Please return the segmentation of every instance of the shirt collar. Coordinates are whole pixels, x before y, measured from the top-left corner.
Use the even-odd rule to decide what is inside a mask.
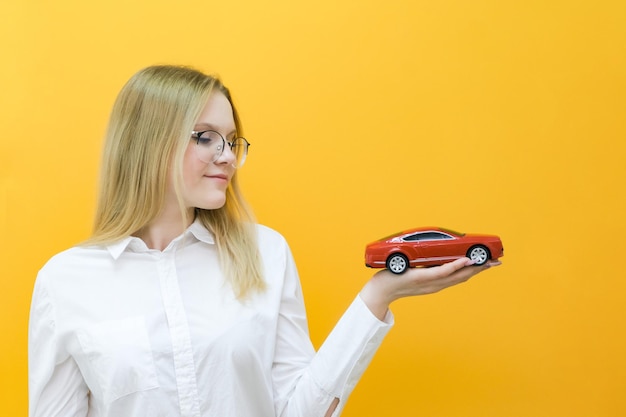
[[[211,244],[215,244],[215,240],[213,235],[202,223],[199,219],[195,219],[195,220],[187,229],[184,234],[192,234],[195,238],[204,243]]]
[[[107,245],[106,247],[109,252],[114,259],[117,260],[121,254],[128,246],[132,240],[137,238],[130,236],[117,242]]]
[[[106,246],[107,250],[116,261],[122,253],[127,250],[138,252],[142,252],[150,250],[140,238],[133,236],[129,236]],[[196,219],[185,231],[185,232],[173,240],[172,243],[178,243],[178,241],[188,242],[187,238],[192,236],[199,241],[209,244],[214,244],[215,242],[213,234],[203,225],[199,219]]]

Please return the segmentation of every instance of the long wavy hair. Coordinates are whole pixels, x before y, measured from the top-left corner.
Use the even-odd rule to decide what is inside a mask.
[[[182,169],[184,152],[190,140],[190,134],[210,96],[216,92],[224,94],[231,104],[238,136],[243,134],[240,120],[229,91],[218,78],[187,67],[175,66],[151,66],[136,73],[121,90],[112,109],[103,152],[99,192],[92,236],[85,244],[108,244],[134,234],[155,219],[164,205],[169,171],[174,172],[174,188],[185,224],[191,221],[182,198]],[[225,205],[218,209],[207,210],[196,208],[195,215],[214,236],[218,249],[221,268],[239,298],[243,298],[254,290],[261,290],[265,287],[257,243],[254,216],[243,198],[235,173],[227,189]]]

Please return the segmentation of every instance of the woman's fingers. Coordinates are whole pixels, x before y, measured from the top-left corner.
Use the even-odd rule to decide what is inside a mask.
[[[490,262],[480,266],[475,266],[473,262],[467,258],[461,258],[441,266],[429,268],[413,268],[409,270],[398,279],[396,293],[402,297],[408,296],[430,294],[461,283],[466,281],[481,272],[492,267],[500,264],[499,261]]]
[[[375,274],[365,286],[361,292],[361,296],[372,312],[379,317],[383,317],[390,303],[400,298],[435,293],[468,280],[479,273],[492,267],[500,265],[501,261],[490,261],[483,265],[477,266],[467,258],[462,258],[440,266],[429,268],[410,268],[405,273],[398,275],[386,270],[382,270]]]

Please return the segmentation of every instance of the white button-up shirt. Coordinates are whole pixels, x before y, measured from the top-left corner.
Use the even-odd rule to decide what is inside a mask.
[[[29,416],[192,417],[218,417],[323,416],[335,397],[341,399],[334,416],[339,415],[347,399],[393,322],[390,312],[383,323],[375,318],[358,296],[316,354],[310,341],[300,283],[291,253],[283,237],[264,226],[258,226],[258,238],[267,290],[244,301],[237,300],[219,268],[217,249],[212,234],[196,221],[163,251],[149,249],[140,238],[129,237],[109,246],[76,247],[56,255],[39,271],[32,300],[29,333]]]

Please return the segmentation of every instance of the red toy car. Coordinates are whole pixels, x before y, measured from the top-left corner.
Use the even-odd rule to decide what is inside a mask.
[[[384,238],[366,245],[365,253],[365,265],[372,268],[386,268],[396,274],[402,274],[408,267],[425,266],[438,266],[462,257],[467,257],[473,260],[476,265],[482,265],[491,259],[495,260],[503,256],[503,244],[498,236],[459,233],[448,229],[437,227],[424,227],[407,230]]]

